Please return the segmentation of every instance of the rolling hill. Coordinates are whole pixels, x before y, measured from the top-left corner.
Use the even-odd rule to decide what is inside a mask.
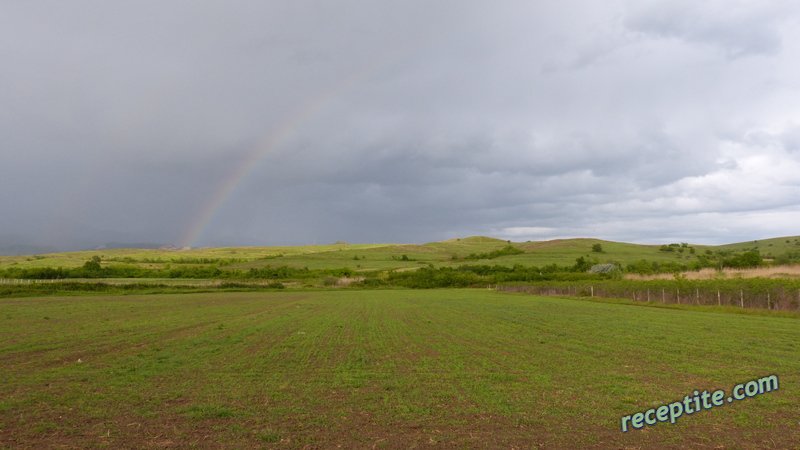
[[[565,266],[573,264],[580,257],[599,263],[618,263],[622,265],[641,260],[660,262],[670,261],[688,263],[709,251],[741,252],[756,249],[766,258],[800,251],[800,237],[795,236],[766,239],[715,246],[672,244],[672,251],[663,251],[662,245],[646,245],[607,241],[588,238],[560,239],[545,241],[512,242],[484,236],[475,236],[423,244],[350,244],[343,242],[327,245],[297,246],[203,248],[178,251],[162,249],[112,249],[32,255],[0,256],[0,267],[79,267],[95,256],[101,257],[102,264],[131,264],[152,268],[170,266],[203,264],[222,266],[232,269],[245,269],[282,265],[301,268],[320,269],[347,267],[357,271],[400,269],[406,270],[432,264],[437,267],[482,264],[541,266],[552,264]],[[516,254],[502,255],[500,251],[509,245],[521,251]],[[500,252],[501,256],[492,257],[493,253]]]

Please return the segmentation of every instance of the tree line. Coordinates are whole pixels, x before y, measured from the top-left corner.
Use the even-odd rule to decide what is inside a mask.
[[[764,264],[761,254],[758,250],[754,249],[738,254],[723,251],[713,252],[709,251],[705,254],[696,255],[696,259],[688,263],[673,261],[651,261],[643,259],[626,265],[625,272],[643,275],[649,275],[663,273],[671,273],[689,271],[698,271],[705,268],[714,268],[718,269],[729,268],[753,268]],[[791,255],[781,259],[785,263],[793,262]]]
[[[0,278],[25,279],[60,279],[83,278],[169,278],[202,279],[254,280],[273,279],[295,279],[316,278],[325,276],[342,277],[353,277],[357,272],[349,268],[320,269],[298,268],[283,265],[274,267],[270,266],[245,270],[236,270],[204,265],[157,268],[150,268],[129,264],[116,264],[102,265],[99,257],[95,256],[80,267],[73,268],[33,267],[26,268],[14,267],[8,267],[0,270]]]
[[[542,266],[526,266],[518,263],[511,266],[485,264],[436,267],[432,264],[413,270],[359,271],[346,267],[327,269],[298,268],[285,265],[244,269],[230,269],[213,265],[197,264],[152,268],[126,263],[104,264],[100,257],[95,255],[81,266],[73,268],[54,267],[8,267],[0,270],[0,278],[31,279],[110,278],[166,278],[247,280],[271,280],[304,279],[328,277],[365,277],[359,286],[394,286],[415,288],[464,287],[513,282],[567,281],[619,279],[624,272],[642,274],[673,273],[710,267],[722,268],[727,267],[741,268],[754,267],[764,264],[757,250],[751,250],[740,254],[701,255],[689,265],[679,262],[662,262],[642,260],[624,266],[613,263],[601,264],[597,258],[578,257],[573,265],[566,266],[554,264]],[[480,257],[513,254],[522,251],[511,246],[485,254],[475,255]]]

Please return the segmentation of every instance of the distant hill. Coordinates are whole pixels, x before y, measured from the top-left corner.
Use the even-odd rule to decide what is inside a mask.
[[[99,246],[93,249],[94,250],[119,249],[159,249],[165,246],[163,244],[151,243],[130,243],[110,242]]]
[[[30,255],[46,253],[53,253],[57,251],[56,247],[48,246],[44,246],[25,244],[8,244],[6,245],[0,245],[0,255],[6,256],[11,255]]]
[[[470,236],[472,237],[451,239],[443,241],[440,241],[440,243],[454,244],[461,243],[510,243],[510,241],[503,240],[495,238],[484,236]]]
[[[0,235],[0,255],[31,255],[43,253],[51,253],[59,251],[56,247],[49,245],[41,245],[35,244],[21,236],[5,233]]]
[[[770,238],[722,245],[714,247],[714,249],[736,251],[744,251],[752,249],[757,249],[763,255],[777,255],[783,253],[800,251],[800,236],[790,236],[786,237]]]
[[[280,266],[315,269],[350,268],[356,271],[389,270],[409,270],[429,265],[457,267],[462,265],[545,266],[549,265],[572,266],[580,259],[592,264],[620,264],[624,266],[644,260],[648,262],[689,264],[718,250],[740,252],[756,249],[767,259],[800,252],[800,236],[767,239],[715,246],[669,243],[661,245],[644,245],[588,238],[558,239],[543,241],[514,242],[485,236],[472,236],[424,244],[351,244],[340,242],[330,245],[285,246],[275,247],[222,247],[189,249],[150,243],[132,243],[112,242],[97,250],[55,253],[45,248],[32,246],[6,246],[5,254],[30,256],[0,256],[0,268],[15,264],[19,267],[78,267],[96,255],[102,259],[103,264],[124,263],[148,265],[157,264],[222,264],[229,269],[247,269]]]

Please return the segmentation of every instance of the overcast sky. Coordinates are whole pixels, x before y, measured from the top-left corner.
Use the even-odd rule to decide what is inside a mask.
[[[800,234],[800,3],[789,0],[698,0],[424,1],[343,0],[335,1],[135,1],[0,2],[0,246],[25,243],[63,250],[92,247],[111,241],[201,246],[395,242],[422,243],[478,234],[519,241],[588,236],[624,242],[717,244]]]

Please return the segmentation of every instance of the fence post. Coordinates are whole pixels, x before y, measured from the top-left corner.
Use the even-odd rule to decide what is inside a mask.
[[[718,299],[718,306],[721,306],[721,298],[719,288],[717,293]]]
[[[743,305],[743,290],[740,289],[740,304],[741,308],[745,307]]]
[[[591,288],[591,297],[595,296],[594,295],[594,293],[593,286],[589,287]]]

